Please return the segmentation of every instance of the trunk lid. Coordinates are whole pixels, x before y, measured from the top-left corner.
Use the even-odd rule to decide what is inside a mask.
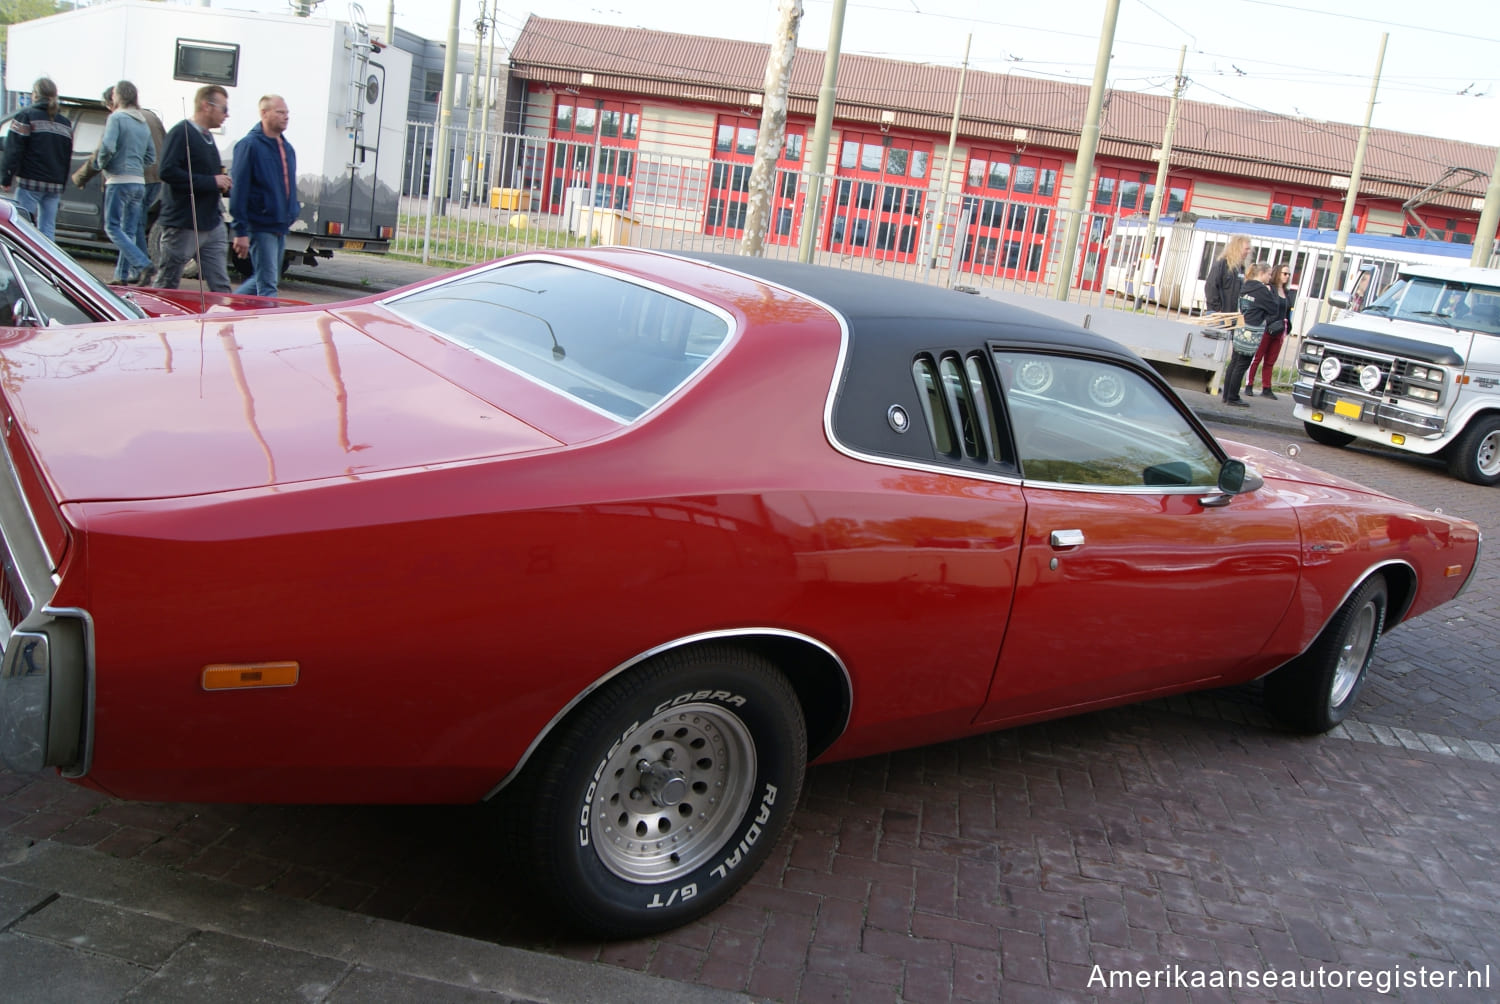
[[[285,312],[0,332],[0,374],[12,416],[57,502],[162,498],[236,490],[333,477],[356,477],[382,471],[545,449],[559,445],[556,440],[391,349],[327,311]]]

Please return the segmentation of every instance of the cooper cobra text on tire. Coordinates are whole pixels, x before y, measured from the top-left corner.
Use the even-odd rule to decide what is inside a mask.
[[[1265,679],[1265,701],[1268,710],[1290,727],[1309,733],[1327,732],[1346,717],[1360,694],[1379,638],[1383,630],[1388,603],[1388,589],[1384,577],[1372,575],[1350,596],[1306,652]]]
[[[593,693],[545,744],[507,807],[512,838],[520,841],[541,896],[571,926],[605,937],[640,936],[674,927],[708,913],[740,888],[764,862],[796,809],[806,763],[806,732],[800,704],[785,677],[768,661],[729,645],[665,653]]]

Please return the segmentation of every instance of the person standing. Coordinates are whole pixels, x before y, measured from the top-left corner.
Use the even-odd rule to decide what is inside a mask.
[[[227,93],[221,85],[204,85],[195,94],[193,118],[183,120],[167,132],[161,161],[162,207],[158,220],[163,229],[160,271],[156,283],[163,288],[177,288],[184,265],[196,258],[200,277],[213,292],[230,292],[227,268],[228,240],[222,214],[221,196],[231,191],[231,178],[225,171],[212,131],[221,127],[229,115]]]
[[[1280,352],[1285,335],[1289,332],[1291,312],[1295,302],[1296,290],[1290,287],[1291,273],[1290,266],[1284,263],[1274,267],[1267,285],[1275,304],[1246,377],[1246,396],[1253,396],[1257,367],[1261,369],[1262,396],[1274,400],[1278,399],[1272,388],[1273,369]]]
[[[104,174],[104,226],[106,234],[118,250],[114,281],[143,286],[154,274],[151,259],[138,239],[145,210],[145,169],[156,162],[156,152],[146,120],[138,106],[138,92],[133,82],[122,80],[113,87],[110,102],[113,110],[106,122],[103,136],[93,157],[94,163]]]
[[[61,113],[56,84],[50,78],[40,77],[34,83],[31,103],[13,117],[5,144],[3,168],[0,168],[0,186],[9,189],[14,183],[16,201],[31,214],[41,232],[50,238],[55,237],[55,223],[62,192],[70,174],[73,142],[73,123]]]
[[[1237,311],[1245,270],[1245,263],[1250,247],[1249,237],[1237,234],[1229,240],[1211,266],[1205,282],[1205,300],[1208,311],[1216,313]]]
[[[1245,383],[1245,375],[1251,360],[1260,344],[1266,325],[1276,309],[1274,298],[1266,283],[1272,272],[1266,263],[1256,263],[1248,267],[1239,302],[1240,311],[1245,324],[1235,330],[1232,342],[1232,351],[1221,394],[1227,404],[1239,407],[1250,406],[1241,397],[1240,392]]]
[[[237,257],[249,258],[253,271],[250,277],[237,288],[236,292],[276,297],[288,230],[301,211],[296,192],[296,156],[293,148],[284,135],[290,117],[286,103],[280,95],[268,94],[259,99],[260,120],[235,146],[231,169],[232,184],[230,206],[234,236],[233,249]]]

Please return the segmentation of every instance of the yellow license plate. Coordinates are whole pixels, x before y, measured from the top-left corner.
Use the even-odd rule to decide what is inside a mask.
[[[1359,402],[1336,401],[1334,405],[1334,410],[1335,414],[1345,417],[1357,420],[1361,418],[1363,407]]]
[[[361,240],[347,240],[343,242],[343,249],[348,250],[363,250],[365,246],[365,242]]]

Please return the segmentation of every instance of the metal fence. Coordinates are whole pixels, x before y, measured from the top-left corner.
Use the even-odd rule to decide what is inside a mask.
[[[454,130],[451,182],[443,198],[431,183],[433,124],[411,123],[407,139],[407,175],[393,250],[430,263],[464,265],[527,250],[613,244],[678,251],[741,253],[750,175],[749,163],[663,155],[601,143],[585,144],[515,134]],[[943,194],[930,184],[904,185],[869,178],[780,170],[776,179],[763,255],[770,258],[797,259],[805,205],[811,197],[821,201],[812,261],[928,283],[1051,295],[1060,262],[1069,211],[1039,198],[982,198],[955,191]],[[1089,213],[1080,228],[1078,263],[1070,285],[1070,299],[1129,310],[1146,304],[1103,289],[1104,264],[1118,254],[1108,241],[1116,217]],[[1151,303],[1149,309],[1182,315],[1191,309]]]
[[[529,250],[617,244],[674,251],[742,253],[751,165],[745,157],[706,158],[676,157],[611,143],[601,136],[586,144],[536,136],[453,129],[450,180],[446,188],[432,184],[435,125],[409,123],[401,210],[392,250],[429,263],[463,266]],[[805,169],[778,170],[762,255],[798,259],[805,206],[814,198],[821,204],[811,258],[816,263],[958,288],[1054,296],[1071,210],[1052,204],[1051,180],[1033,179],[1029,190],[988,197],[981,189],[941,192],[932,181],[902,186],[879,173],[857,172],[821,175]],[[1232,235],[1189,225],[1190,234],[1165,224],[1157,229],[1152,249],[1145,249],[1148,226],[1134,210],[1129,217],[1087,211],[1079,222],[1077,247],[1067,284],[1067,299],[1096,311],[1117,310],[1193,324],[1201,322],[1204,279],[1214,251]],[[1287,235],[1257,247],[1258,256],[1293,261],[1304,299],[1277,363],[1279,383],[1290,380],[1301,334],[1310,327],[1329,277],[1327,253],[1300,250],[1300,234],[1288,228]]]

